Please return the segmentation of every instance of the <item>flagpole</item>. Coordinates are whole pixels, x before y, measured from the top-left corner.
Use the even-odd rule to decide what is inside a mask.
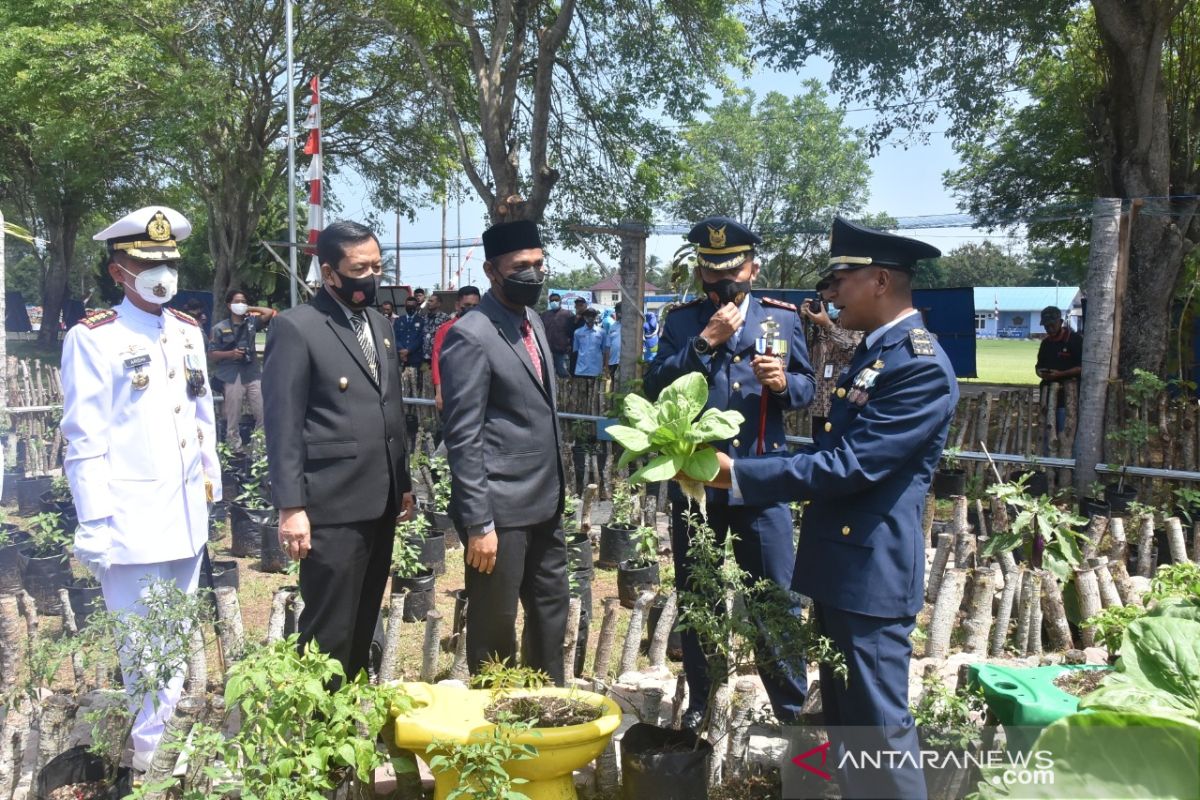
[[[295,115],[294,102],[293,19],[292,0],[286,0],[286,21],[287,119],[288,181],[288,220],[290,305],[295,308],[298,299],[297,274],[296,218],[296,192],[294,119]]]

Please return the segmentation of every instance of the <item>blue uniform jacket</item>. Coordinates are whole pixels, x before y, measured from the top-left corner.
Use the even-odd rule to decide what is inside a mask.
[[[826,431],[819,433],[813,446],[789,458],[738,460],[733,467],[738,488],[747,504],[807,499],[792,588],[831,608],[891,619],[916,614],[922,606],[924,562],[922,513],[931,478],[946,439],[959,394],[953,368],[939,345],[921,328],[920,315],[912,315],[893,326],[872,347],[859,350],[834,390]],[[861,405],[855,401],[857,384],[868,384]]]
[[[426,320],[425,315],[419,314],[409,315],[401,314],[393,322],[396,351],[406,350],[410,352],[408,365],[412,366],[420,362],[424,343]]]
[[[763,323],[770,317],[779,325],[776,338],[788,341],[787,390],[779,395],[768,392],[764,452],[780,454],[786,450],[783,411],[806,407],[812,400],[815,384],[799,314],[793,305],[767,298],[762,300],[751,296],[735,350],[729,341],[715,349],[707,364],[693,349],[693,341],[717,310],[711,301],[703,298],[675,308],[667,317],[656,357],[648,364],[644,377],[646,395],[653,400],[677,378],[692,371],[706,374],[710,390],[707,407],[740,411],[745,419],[737,437],[715,445],[735,459],[756,455],[762,387],[752,370],[756,339],[761,336]],[[708,489],[708,502],[728,503],[727,491]],[[671,484],[672,499],[679,500],[683,497],[677,485]],[[746,504],[760,506],[774,505],[779,499]]]

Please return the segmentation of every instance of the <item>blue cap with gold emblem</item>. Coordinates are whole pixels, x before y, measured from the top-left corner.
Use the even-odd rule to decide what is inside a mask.
[[[911,273],[919,260],[939,257],[941,253],[939,249],[920,241],[868,228],[848,221],[840,217],[835,217],[831,234],[829,267],[826,274],[839,271],[852,270],[872,265],[901,270]]]
[[[761,244],[762,239],[743,225],[727,217],[714,216],[700,221],[692,228],[687,237],[688,241],[695,244],[698,264],[705,269],[721,271],[739,268],[744,261],[747,253],[753,250],[755,245]]]
[[[182,258],[176,244],[191,234],[191,224],[181,213],[164,206],[150,206],[131,212],[93,236],[93,240],[105,242],[110,252],[121,251],[136,259],[146,261],[172,261]]]

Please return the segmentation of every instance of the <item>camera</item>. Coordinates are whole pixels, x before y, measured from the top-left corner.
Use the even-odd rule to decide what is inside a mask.
[[[818,314],[822,312],[823,308],[821,300],[817,298],[813,298],[808,301],[808,308],[811,313]]]

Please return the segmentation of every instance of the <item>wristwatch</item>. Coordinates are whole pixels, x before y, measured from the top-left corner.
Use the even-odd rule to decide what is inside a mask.
[[[698,335],[693,340],[692,347],[696,354],[702,356],[711,354],[713,350],[712,345],[705,339],[702,336]]]

